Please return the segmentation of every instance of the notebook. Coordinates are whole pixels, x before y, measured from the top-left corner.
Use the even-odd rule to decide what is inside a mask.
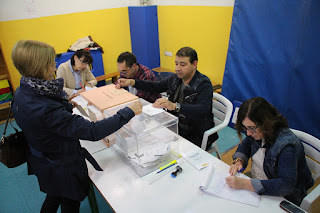
[[[225,178],[229,176],[228,172],[224,173],[214,168],[213,164],[210,164],[207,169],[207,173],[205,174],[199,187],[200,190],[211,195],[238,202],[254,206],[259,206],[260,198],[260,196],[254,192],[248,190],[242,189],[234,189],[228,186],[226,182]],[[241,173],[240,172],[240,177],[248,179],[248,177]]]

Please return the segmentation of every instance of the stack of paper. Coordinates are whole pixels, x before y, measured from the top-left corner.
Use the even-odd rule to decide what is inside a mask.
[[[198,170],[202,169],[208,166],[212,161],[212,156],[208,155],[204,150],[197,148],[189,152],[180,154],[186,159],[186,161],[189,163]]]
[[[202,191],[212,195],[234,201],[238,202],[255,206],[259,206],[260,198],[260,196],[254,192],[248,190],[242,189],[234,189],[230,187],[226,184],[226,182],[225,178],[229,176],[229,173],[222,173],[218,171],[214,170],[214,169],[213,165],[210,165],[207,172],[202,181],[199,188]],[[249,178],[241,173],[240,177],[249,179]]]
[[[126,153],[130,160],[134,162],[143,167],[148,167],[154,164],[158,161],[162,159],[166,159],[173,151],[171,146],[171,142],[178,140],[177,136],[173,132],[166,128],[161,128],[144,137],[128,137],[123,140],[119,137],[116,138],[116,141],[119,147]],[[139,141],[139,146],[137,150],[137,141]]]

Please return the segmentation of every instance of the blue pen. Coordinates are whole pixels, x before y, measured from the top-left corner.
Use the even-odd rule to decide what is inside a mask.
[[[172,164],[164,168],[157,172],[158,173],[159,173],[173,166],[174,165],[178,163],[173,163],[175,164]]]
[[[233,176],[237,176],[235,175],[242,172],[246,169],[242,168]]]
[[[236,173],[240,173],[244,171],[246,169],[243,168],[241,169]]]

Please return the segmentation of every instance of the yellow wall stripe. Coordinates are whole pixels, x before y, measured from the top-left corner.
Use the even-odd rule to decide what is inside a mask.
[[[103,58],[105,73],[115,72],[117,70],[116,61],[119,54],[124,51],[131,51],[131,42],[128,13],[128,7],[118,8],[101,10],[61,15],[32,19],[28,19],[13,21],[0,22],[0,40],[11,77],[15,88],[19,86],[19,81],[21,76],[15,68],[11,60],[11,51],[13,46],[18,40],[25,39],[37,40],[48,43],[54,47],[57,53],[66,52],[69,47],[80,38],[90,35],[92,36],[93,40],[103,47],[104,52]]]
[[[160,49],[160,57],[161,67],[173,69],[175,68],[175,58],[174,56],[178,49],[185,46],[189,46],[193,48],[197,51],[199,60],[198,67],[199,71],[208,76],[214,83],[222,83],[230,33],[232,19],[233,7],[200,6],[158,6],[159,35]],[[173,53],[173,57],[163,55],[165,50]]]

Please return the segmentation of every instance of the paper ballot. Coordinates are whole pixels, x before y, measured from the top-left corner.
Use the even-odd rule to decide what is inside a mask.
[[[225,178],[230,175],[228,174],[230,173],[221,173],[221,171],[218,171],[214,169],[213,165],[208,165],[210,166],[206,169],[208,170],[204,177],[200,186],[199,189],[204,192],[210,194],[214,196],[219,197],[238,202],[246,204],[255,206],[259,206],[260,198],[260,196],[254,192],[248,190],[242,189],[234,189],[230,187],[226,184]],[[244,175],[241,172],[240,177],[250,179]]]
[[[155,108],[151,105],[153,104],[150,104],[143,106],[143,110],[142,108],[143,113],[145,113],[150,116],[156,115],[160,113],[164,112],[164,110],[159,108]]]
[[[89,116],[85,110],[83,109],[81,105],[77,105],[76,107],[83,116],[89,117]]]

